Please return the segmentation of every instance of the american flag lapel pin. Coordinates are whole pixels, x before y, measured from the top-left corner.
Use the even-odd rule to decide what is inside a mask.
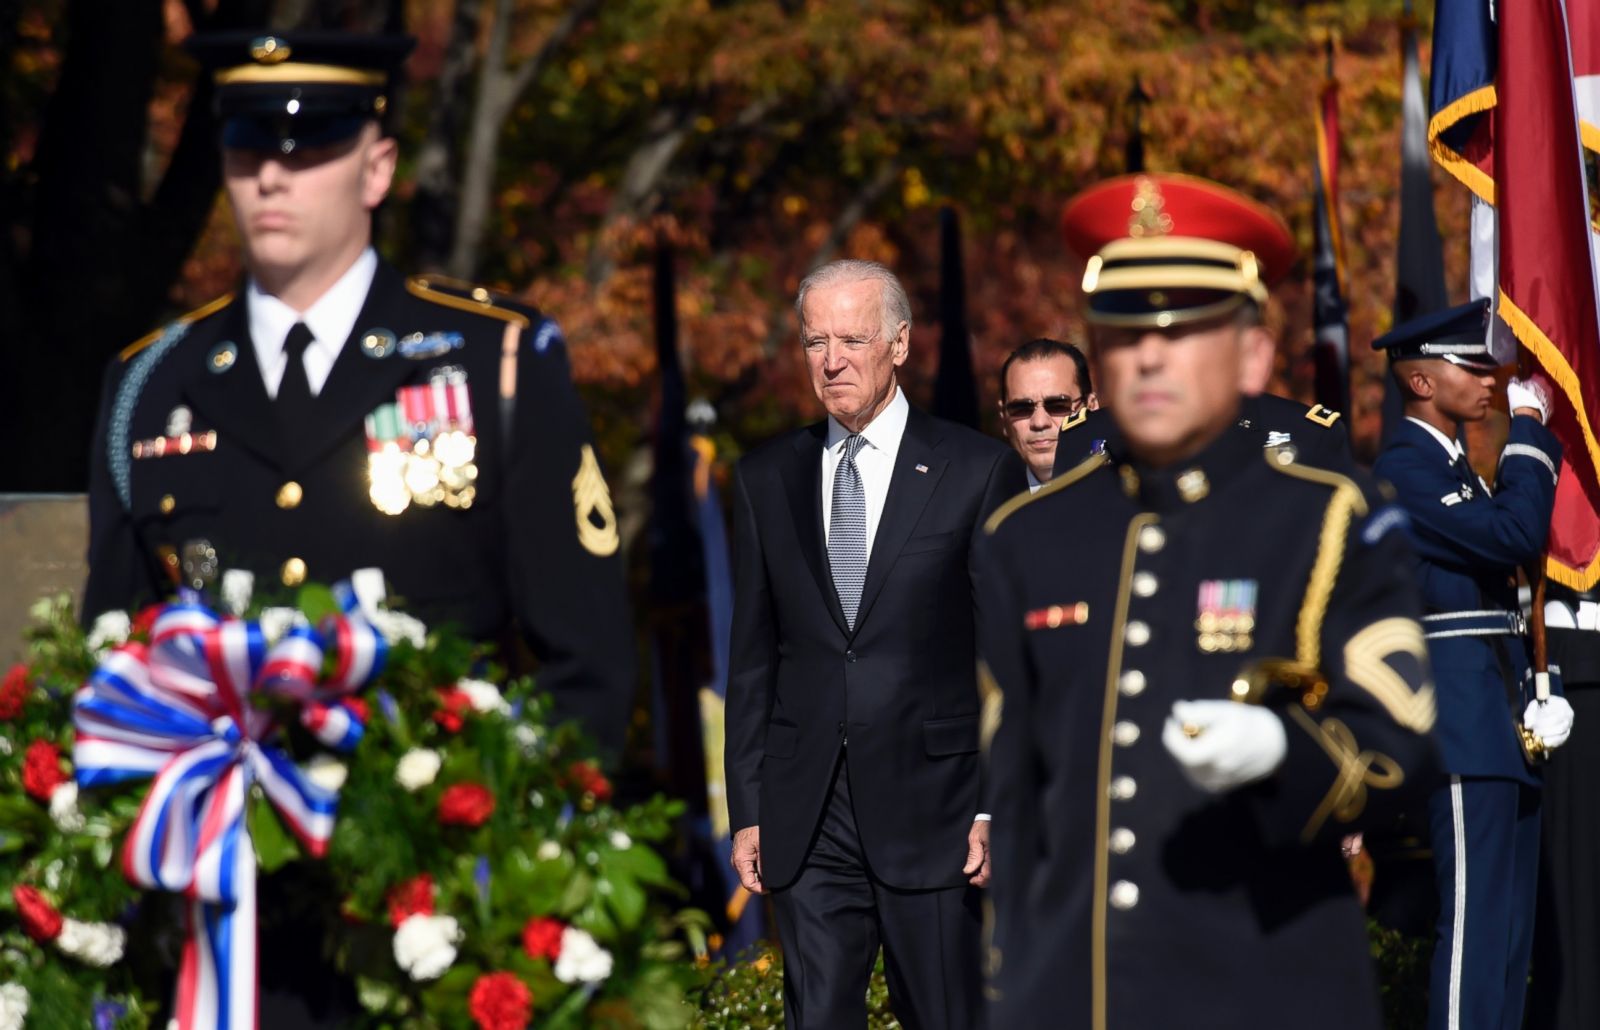
[[[915,465],[915,471],[924,474],[929,471],[929,467],[925,464],[920,464]]]

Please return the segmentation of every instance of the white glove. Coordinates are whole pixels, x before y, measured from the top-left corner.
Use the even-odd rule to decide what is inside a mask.
[[[1163,729],[1162,742],[1186,776],[1198,788],[1209,793],[1218,794],[1268,777],[1283,763],[1287,749],[1286,731],[1278,716],[1263,707],[1230,701],[1176,701]]]
[[[1541,739],[1547,748],[1553,749],[1564,744],[1570,735],[1574,720],[1573,708],[1564,697],[1552,696],[1543,702],[1536,700],[1530,702],[1523,716],[1523,724]]]
[[[1520,408],[1532,408],[1538,411],[1541,424],[1548,423],[1551,407],[1551,400],[1547,391],[1543,384],[1534,379],[1513,378],[1508,382],[1507,391],[1508,409],[1513,412]]]

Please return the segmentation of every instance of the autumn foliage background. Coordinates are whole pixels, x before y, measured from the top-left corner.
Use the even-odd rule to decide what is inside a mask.
[[[443,269],[523,295],[560,320],[626,516],[641,496],[656,401],[651,279],[656,245],[675,247],[680,341],[691,392],[716,406],[724,456],[818,413],[800,362],[790,304],[800,276],[830,255],[878,258],[906,279],[918,316],[905,384],[914,402],[928,403],[938,355],[938,208],[950,204],[962,217],[972,349],[986,414],[993,409],[995,371],[1009,349],[1038,334],[1081,340],[1075,305],[1080,266],[1064,251],[1054,224],[1063,201],[1082,186],[1123,171],[1136,81],[1150,98],[1141,113],[1146,167],[1212,176],[1280,211],[1297,239],[1301,259],[1280,291],[1280,390],[1309,400],[1313,105],[1324,75],[1324,40],[1334,38],[1344,132],[1341,179],[1353,361],[1351,428],[1359,457],[1376,450],[1383,366],[1366,344],[1390,324],[1398,218],[1400,76],[1398,0],[1264,4],[1243,0],[1077,0],[1069,3],[882,0],[413,0],[361,4],[254,0],[276,26],[337,19],[397,22],[419,38],[397,124],[404,152],[399,185],[380,218],[380,250],[406,271]],[[36,151],[75,4],[18,0],[5,83],[5,188],[12,197],[6,245],[14,264],[42,237],[25,215]],[[159,6],[164,49],[154,73],[140,183],[152,192],[180,136],[196,69],[177,46],[196,24],[228,13],[229,0],[126,0]],[[234,285],[239,269],[229,215],[220,197],[176,277],[156,299],[167,316],[203,303]],[[1468,205],[1465,190],[1434,176],[1451,295],[1464,294]],[[129,339],[79,339],[72,342],[101,362]],[[476,181],[487,193],[476,223],[462,218]],[[1432,3],[1418,3],[1425,69]],[[92,410],[60,417],[92,421]]]

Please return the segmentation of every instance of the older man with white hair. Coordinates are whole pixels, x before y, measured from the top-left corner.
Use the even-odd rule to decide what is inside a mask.
[[[863,1027],[867,983],[881,944],[893,1008],[904,1026],[967,1030],[980,1020],[978,891],[988,879],[988,823],[980,809],[979,710],[969,549],[987,514],[1025,487],[1024,466],[1003,443],[911,408],[896,378],[909,350],[911,315],[906,292],[890,270],[874,262],[838,261],[816,270],[801,283],[796,305],[805,360],[827,419],[772,440],[740,461],[735,489],[735,605],[727,716],[727,788],[734,838],[732,861],[746,889],[773,895],[785,957],[785,1009],[789,1028]]]

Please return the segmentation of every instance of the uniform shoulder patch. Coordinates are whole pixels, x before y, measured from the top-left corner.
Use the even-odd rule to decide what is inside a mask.
[[[992,535],[1006,519],[1022,508],[1049,495],[1060,492],[1110,462],[1108,455],[1102,451],[1093,454],[1069,470],[1058,475],[1035,492],[1024,491],[1005,502],[990,515],[984,526],[985,533]]]
[[[1342,413],[1319,404],[1313,404],[1306,412],[1304,417],[1308,420],[1325,428],[1331,428],[1342,417]]]
[[[120,351],[118,355],[118,360],[125,363],[163,337],[173,325],[178,323],[189,325],[212,315],[230,303],[234,298],[234,294],[230,292],[222,295],[168,323],[135,341]]]
[[[494,318],[517,326],[522,329],[528,328],[532,322],[524,305],[484,287],[444,277],[430,275],[409,277],[406,281],[406,288],[409,293],[422,300],[459,310]]]
[[[1082,425],[1088,421],[1089,408],[1086,406],[1081,408],[1075,413],[1063,420],[1058,432],[1064,432]]]

